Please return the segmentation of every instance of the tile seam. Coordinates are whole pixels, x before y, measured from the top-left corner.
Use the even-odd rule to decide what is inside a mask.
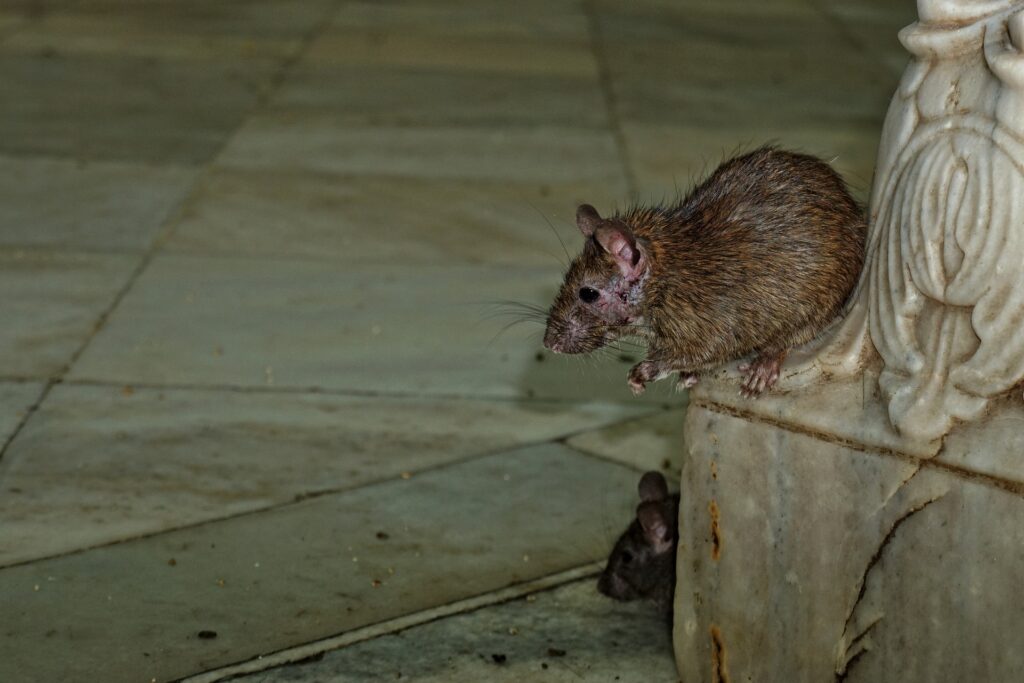
[[[311,492],[294,494],[291,498],[262,507],[242,511],[168,528],[145,532],[83,547],[0,565],[0,574],[7,570],[83,554],[125,544],[156,538],[178,532],[209,526],[256,515],[272,513],[306,503],[311,500],[350,493],[372,487],[394,482],[401,479],[401,475],[391,475],[370,480],[354,486],[338,487]],[[532,441],[471,454],[452,460],[435,464],[421,469],[410,470],[412,479],[435,472],[467,464],[475,461],[548,445],[556,445],[575,455],[586,457],[590,455],[561,442],[562,438],[568,439],[585,432],[614,426],[620,422],[613,421],[598,427],[575,430],[559,437]],[[630,468],[626,464],[596,457],[595,460],[625,468]]]
[[[531,594],[549,591],[568,584],[594,577],[600,570],[600,563],[588,563],[576,567],[504,588],[362,627],[343,633],[245,660],[231,665],[177,679],[179,683],[215,683],[296,663],[315,655],[337,650],[383,636],[396,634],[406,630],[451,617],[470,613],[486,608],[501,605]]]
[[[585,400],[569,398],[518,395],[449,393],[441,392],[413,392],[330,388],[311,386],[207,384],[195,383],[167,383],[105,380],[92,378],[61,378],[58,384],[71,387],[89,387],[119,389],[128,386],[137,389],[160,391],[204,392],[211,393],[218,392],[257,395],[283,395],[405,400],[489,401],[487,402],[586,406],[599,405],[626,407],[654,411],[674,408],[675,396],[666,396],[661,403],[635,403],[629,399]],[[26,376],[0,375],[0,382],[19,383],[47,382],[51,378]]]
[[[584,0],[582,7],[587,20],[593,54],[598,69],[599,83],[605,103],[608,120],[608,126],[614,139],[622,170],[632,201],[639,197],[638,184],[630,160],[629,152],[618,108],[618,102],[614,90],[609,61],[605,48],[605,42],[597,11],[592,0]]]

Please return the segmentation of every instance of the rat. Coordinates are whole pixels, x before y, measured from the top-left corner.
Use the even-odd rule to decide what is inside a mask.
[[[670,495],[664,475],[650,470],[642,476],[638,488],[641,502],[637,508],[636,517],[618,539],[597,584],[598,591],[611,598],[622,601],[645,599],[652,601],[663,616],[671,623],[676,577],[676,550],[678,539],[679,494]]]
[[[627,382],[635,395],[643,393],[646,384],[678,372],[678,386],[693,387],[703,373],[734,360],[751,357],[740,369],[745,374],[740,393],[753,398],[775,385],[788,350],[813,339],[841,314],[863,266],[866,229],[865,216],[837,172],[817,157],[764,146],[726,161],[684,198],[664,207],[637,205],[603,219],[588,203],[577,208],[576,223],[585,240],[583,250],[570,264],[548,314],[544,344],[552,352],[574,354],[594,351],[624,335],[647,340],[647,357],[630,369]]]

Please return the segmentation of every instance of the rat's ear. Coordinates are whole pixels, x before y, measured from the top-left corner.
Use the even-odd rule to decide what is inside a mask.
[[[660,472],[654,471],[648,471],[642,477],[637,488],[642,502],[654,502],[663,500],[668,497],[668,492],[667,483],[664,477]]]
[[[644,267],[642,256],[632,232],[624,225],[606,222],[595,230],[594,236],[603,249],[614,258],[622,274],[628,279],[635,279],[639,277]]]
[[[661,554],[670,550],[672,545],[669,523],[665,516],[665,511],[658,505],[651,503],[643,503],[637,509],[637,518],[643,530],[645,539],[656,554]]]
[[[583,235],[588,238],[592,236],[596,230],[603,222],[603,220],[594,207],[588,204],[582,204],[577,208],[576,215],[576,220],[578,228]]]

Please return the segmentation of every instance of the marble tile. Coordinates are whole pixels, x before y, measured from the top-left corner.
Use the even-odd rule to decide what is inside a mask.
[[[138,256],[53,252],[0,248],[0,290],[4,295],[0,300],[0,352],[0,375],[21,378],[43,378],[60,374],[75,352],[91,333],[102,312],[109,306],[137,263]]]
[[[38,399],[45,384],[38,382],[0,382],[0,445],[4,444],[26,415],[27,411]],[[0,463],[0,472],[4,466]]]
[[[585,39],[589,30],[587,19],[581,3],[576,0],[559,1],[545,0],[522,0],[514,4],[505,2],[482,2],[478,0],[442,0],[431,2],[404,0],[382,3],[371,0],[355,0],[344,4],[334,16],[330,25],[338,29],[370,31],[378,34],[382,31],[463,37],[472,36],[516,38],[529,40],[548,39],[563,41],[567,39]]]
[[[677,679],[668,629],[648,605],[641,603],[616,603],[597,593],[594,580],[587,580],[499,605],[459,615],[327,653],[321,660],[272,670],[235,679],[249,683],[275,683],[294,682],[345,683],[378,681],[386,679],[426,682],[522,682],[617,681],[621,683],[675,683]],[[492,655],[505,655],[499,664]]]
[[[87,56],[113,58],[125,57],[185,61],[219,59],[258,62],[267,69],[279,64],[299,51],[303,43],[298,37],[258,38],[243,36],[210,36],[181,32],[166,24],[133,25],[120,13],[88,15],[62,13],[48,16],[43,21],[28,23],[2,44],[4,54],[60,54],[65,57]]]
[[[754,119],[764,124],[797,126],[810,124],[859,125],[880,123],[898,79],[866,58],[855,60],[845,70],[833,67],[818,54],[788,52],[773,54],[763,49],[752,48],[743,56],[710,47],[697,48],[673,43],[624,48],[624,52],[633,52],[632,57],[612,55],[612,61],[623,66],[613,66],[613,84],[623,121],[661,124],[678,123],[711,127],[723,123],[740,126]],[[686,50],[716,54],[715,59],[702,59]],[[659,73],[667,64],[676,65],[666,71]]]
[[[519,183],[348,176],[306,172],[279,173],[274,171],[215,168],[203,177],[169,242],[170,249],[207,253],[299,256],[305,258],[328,258],[355,264],[418,264],[469,263],[499,265],[552,266],[566,262],[563,242],[571,254],[579,250],[582,241],[574,222],[575,206],[586,201],[606,210],[628,196],[624,183],[583,182]]]
[[[271,168],[287,172],[299,170],[408,177],[541,182],[592,181],[619,182],[621,177],[620,161],[611,133],[568,127],[538,127],[499,129],[477,129],[457,126],[429,127],[367,126],[345,125],[336,114],[309,115],[269,112],[251,116],[217,159],[220,165],[249,168]]]
[[[195,34],[217,36],[235,34],[261,36],[302,35],[315,28],[319,22],[330,17],[325,16],[334,3],[329,0],[293,0],[284,6],[274,0],[228,0],[215,4],[202,0],[143,0],[127,5],[120,0],[71,0],[68,10],[86,15],[110,15],[127,22],[135,22],[156,28],[171,25],[177,30]]]
[[[908,0],[893,1],[848,3],[831,0],[824,0],[821,4],[823,10],[840,22],[844,30],[873,58],[887,68],[898,78],[903,72],[909,61],[909,55],[899,42],[898,31],[917,20],[916,4]]]
[[[641,197],[649,201],[672,200],[680,190],[683,194],[713,171],[718,164],[735,154],[753,149],[764,144],[775,144],[785,148],[812,154],[829,161],[844,178],[855,198],[866,204],[869,197],[881,124],[807,125],[777,125],[764,121],[753,121],[746,125],[731,125],[705,126],[693,124],[624,124],[624,135]]]
[[[526,75],[544,75],[595,79],[598,73],[597,62],[587,34],[555,39],[511,37],[499,35],[480,35],[429,30],[406,30],[399,28],[365,30],[338,28],[328,29],[318,36],[303,56],[303,65],[362,67],[384,66],[444,69],[459,72],[508,73]]]
[[[453,125],[506,127],[511,126],[549,125],[585,128],[603,128],[609,123],[604,98],[597,78],[539,74],[495,73],[437,68],[358,66],[305,67],[292,72],[275,94],[271,108],[284,112],[328,113],[338,121],[359,125]]]
[[[28,18],[21,13],[6,9],[0,9],[0,42],[17,29],[27,23]]]
[[[835,34],[823,11],[810,0],[784,0],[761,2],[746,0],[722,0],[713,4],[700,0],[637,0],[627,3],[610,0],[597,0],[594,5],[604,39],[612,41],[666,41],[685,40],[719,44],[735,49],[754,42],[762,46],[781,46],[792,42],[799,37],[807,44],[815,44]]]
[[[748,20],[766,17],[788,17],[798,19],[805,19],[820,12],[811,0],[763,0],[755,3],[750,0],[720,0],[712,4],[702,0],[634,0],[630,3],[620,3],[615,0],[598,0],[596,5],[600,13],[607,9],[620,10],[625,6],[644,10],[669,17],[677,16],[681,13],[692,12],[705,12],[712,11],[718,15],[736,20]]]
[[[87,163],[51,159],[0,157],[0,244],[23,246],[48,246],[89,250],[116,249],[143,250],[148,247],[171,212],[183,199],[195,177],[195,171],[189,168],[101,162]]]
[[[598,521],[612,509],[627,515],[633,501],[634,471],[575,453],[554,444],[499,455],[285,507],[80,553],[0,570],[0,600],[7,616],[0,630],[0,680],[101,680],[109,682],[173,679],[303,643],[582,565],[605,555],[610,543]]]
[[[0,82],[4,83],[5,96],[0,99],[0,152],[65,156],[88,160],[114,160],[196,165],[211,158],[256,102],[261,90],[269,85],[272,69],[258,65],[209,61],[194,64],[134,57],[69,55],[46,51],[38,54],[4,54],[0,60]]]
[[[673,480],[678,478],[683,456],[682,445],[685,404],[651,415],[580,433],[568,439],[566,443],[571,447],[631,466],[641,471],[654,470],[660,471]]]
[[[4,49],[14,51],[55,51],[72,54],[158,57],[164,59],[219,59],[262,60],[278,63],[298,52],[307,33],[326,18],[332,6],[331,0],[304,0],[289,2],[286,8],[279,3],[262,0],[222,3],[212,3],[201,0],[166,0],[126,3],[115,0],[86,0],[46,13],[5,42]]]
[[[0,566],[261,509],[329,491],[349,489],[473,456],[558,438],[641,414],[641,408],[610,404],[574,405],[533,402],[354,398],[322,395],[78,386],[56,386],[0,462]],[[38,393],[38,386],[0,384],[0,406],[11,404],[10,414],[0,414],[0,440],[7,418]]]
[[[840,30],[821,11],[804,19],[754,15],[753,20],[741,21],[712,9],[677,14],[638,11],[635,7],[625,7],[601,16],[613,86],[622,117],[628,122],[700,124],[714,126],[724,122],[742,125],[754,120],[775,125],[801,125],[805,123],[880,122],[898,78],[873,60],[851,37]]]
[[[497,317],[494,302],[512,300],[546,305],[562,278],[558,268],[502,268],[491,266],[339,266],[330,262],[238,259],[167,254],[154,260],[71,371],[72,379],[116,382],[319,388],[349,391],[492,397],[532,397],[583,400],[633,400],[624,378],[633,359],[612,357],[601,360],[541,354],[539,324],[502,331],[508,319]],[[650,388],[642,402],[661,403],[674,397],[665,382]]]

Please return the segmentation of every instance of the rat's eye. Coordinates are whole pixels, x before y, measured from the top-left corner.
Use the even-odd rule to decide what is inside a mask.
[[[594,303],[600,296],[600,292],[594,288],[588,287],[582,287],[579,291],[579,298],[586,303]]]
[[[621,556],[621,560],[623,564],[630,564],[633,559],[633,555],[628,551],[624,551]]]

